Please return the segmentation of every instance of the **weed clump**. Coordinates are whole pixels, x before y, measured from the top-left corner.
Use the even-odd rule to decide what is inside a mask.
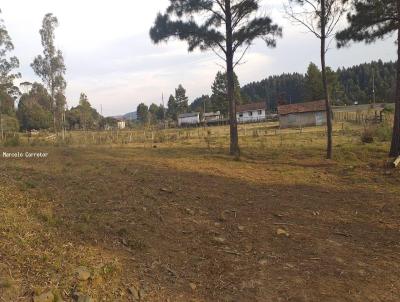
[[[21,143],[20,138],[18,134],[11,136],[6,138],[4,142],[4,147],[15,147],[20,146]]]
[[[379,141],[383,142],[390,141],[392,136],[392,128],[390,124],[386,122],[378,126],[375,130],[375,135]]]
[[[366,144],[373,143],[374,139],[374,134],[372,129],[368,128],[365,128],[361,135],[361,141]]]
[[[391,140],[392,134],[392,129],[390,124],[386,122],[379,125],[366,128],[364,130],[361,134],[361,141],[364,143],[373,143],[375,138],[378,141],[382,142],[386,142]]]

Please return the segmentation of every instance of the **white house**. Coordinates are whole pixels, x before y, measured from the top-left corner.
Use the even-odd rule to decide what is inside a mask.
[[[196,125],[200,123],[200,114],[199,112],[195,112],[193,113],[189,113],[179,114],[178,117],[178,124],[179,126],[190,125]]]
[[[118,120],[117,124],[117,128],[121,130],[126,128],[126,124],[125,120]]]
[[[238,105],[236,109],[237,113],[237,120],[239,123],[254,122],[262,121],[266,120],[266,103],[264,102],[260,102],[258,103],[251,103],[242,105]]]
[[[222,115],[221,115],[220,111],[216,111],[218,112],[207,112],[203,114],[203,121],[207,123],[217,122],[221,120],[222,119]]]

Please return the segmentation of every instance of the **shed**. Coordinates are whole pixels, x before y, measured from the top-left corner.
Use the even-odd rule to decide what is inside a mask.
[[[327,120],[326,115],[326,109],[325,100],[315,101],[309,102],[292,104],[288,105],[282,105],[278,106],[279,123],[281,128],[301,127],[312,126],[318,126],[325,125]]]
[[[126,128],[126,124],[125,120],[121,119],[119,120],[118,120],[117,124],[117,128],[121,130]]]
[[[223,117],[220,112],[221,111],[217,111],[215,112],[207,112],[203,114],[203,118],[204,122],[208,122],[207,123],[211,122],[215,122],[220,121]]]
[[[192,112],[194,113],[189,113],[179,114],[178,117],[178,124],[179,126],[192,125],[196,125],[200,123],[200,113],[198,112]]]
[[[236,117],[237,115],[237,120],[239,123],[252,122],[264,121],[266,118],[266,102],[259,102],[255,103],[251,103],[242,105],[238,105],[236,109],[237,112]]]

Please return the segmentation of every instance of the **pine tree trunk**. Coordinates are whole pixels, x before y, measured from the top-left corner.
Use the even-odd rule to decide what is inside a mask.
[[[395,100],[395,110],[393,130],[391,146],[390,152],[390,156],[395,157],[399,156],[400,154],[400,27],[398,30],[398,35],[397,48],[398,46],[397,73],[396,91]],[[398,8],[398,12],[400,15],[400,1],[397,1]]]
[[[233,48],[232,25],[232,18],[231,5],[230,0],[225,0],[226,29],[226,54],[227,76],[227,94],[229,105],[230,131],[230,153],[232,156],[239,157],[240,153],[238,138],[238,134],[236,112],[236,101],[234,98],[234,81],[233,58]]]
[[[1,99],[0,101],[0,141],[4,140],[3,139],[3,122],[2,118],[1,103]]]
[[[322,78],[324,91],[326,108],[327,128],[327,159],[332,159],[332,116],[330,100],[328,88],[328,85],[326,71],[326,64],[325,60],[326,50],[326,17],[325,0],[321,0],[321,60]]]

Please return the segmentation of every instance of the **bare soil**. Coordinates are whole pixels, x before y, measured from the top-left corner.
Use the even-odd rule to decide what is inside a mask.
[[[355,145],[352,149],[336,146],[337,158],[332,161],[323,160],[323,147],[273,148],[256,152],[245,150],[241,161],[234,161],[221,150],[210,152],[205,148],[190,146],[177,148],[159,146],[155,148],[121,147],[33,147],[21,149],[50,153],[48,159],[0,159],[0,301],[31,301],[32,297],[49,290],[65,301],[72,301],[75,292],[83,292],[98,301],[358,301],[400,301],[400,172],[385,167],[385,146]],[[92,273],[88,281],[78,281],[74,271],[82,265]],[[6,148],[12,152],[21,148]]]

